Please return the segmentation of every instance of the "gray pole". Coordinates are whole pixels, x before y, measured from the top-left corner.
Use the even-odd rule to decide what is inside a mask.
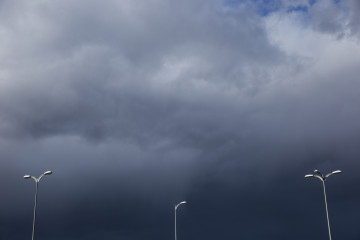
[[[35,199],[34,208],[33,223],[32,236],[32,240],[34,240],[35,228],[36,218],[37,200],[38,188],[38,184],[41,178],[46,175],[51,175],[52,173],[52,171],[46,171],[37,178],[33,176],[29,175],[25,175],[24,178],[25,179],[30,179],[30,178],[34,179],[34,180],[36,184]]]
[[[328,211],[327,200],[326,193],[325,184],[325,180],[322,181],[323,183],[324,197],[325,201],[326,211],[327,217],[328,229],[329,235],[329,239],[332,240],[331,235],[330,227],[329,218]]]
[[[175,222],[174,220],[175,224],[175,240],[177,240],[177,236],[176,223],[176,211],[177,207],[175,205]]]
[[[185,201],[180,202],[179,204],[175,205],[174,211],[175,215],[174,213],[175,221],[174,220],[175,225],[174,232],[175,236],[175,240],[177,240],[177,233],[176,218],[176,211],[178,207],[182,204],[188,203]]]
[[[33,224],[32,236],[32,240],[34,240],[35,225],[36,219],[36,215],[37,201],[38,185],[38,180],[35,180],[36,184],[35,200],[34,209]]]
[[[305,175],[305,178],[308,178],[315,177],[321,180],[323,185],[324,198],[325,202],[326,212],[328,228],[329,236],[329,240],[332,240],[330,226],[328,210],[327,201],[326,193],[325,182],[328,177],[334,174],[338,174],[343,172],[341,170],[337,170],[332,172],[325,175],[323,175],[320,171],[316,170],[314,170],[314,173],[316,174],[309,174]]]

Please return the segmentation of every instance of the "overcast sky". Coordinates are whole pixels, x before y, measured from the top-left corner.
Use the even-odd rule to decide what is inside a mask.
[[[328,203],[333,239],[359,240],[360,192],[359,185],[360,131],[360,0],[122,0],[0,0],[0,185],[1,193],[0,220],[0,240],[22,240],[31,238],[35,185],[34,181],[21,178],[26,174],[37,176],[49,169],[55,173],[40,180],[39,187],[36,239],[59,240],[169,240],[174,238],[174,205],[184,200],[189,203],[178,208],[178,240],[277,239],[326,239],[328,235],[322,186],[318,179],[304,179],[304,175],[318,169],[327,173],[337,169],[343,170],[344,174],[331,176],[327,182]]]

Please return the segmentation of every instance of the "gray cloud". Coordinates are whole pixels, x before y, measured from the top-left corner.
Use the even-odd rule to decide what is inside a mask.
[[[354,0],[344,0],[340,1],[315,1],[314,5],[303,3],[303,5],[297,5],[299,6],[306,6],[308,10],[310,24],[317,30],[325,33],[334,34],[339,38],[344,37],[354,37],[358,38],[359,30],[359,21],[358,17],[359,9],[359,5],[358,1]]]
[[[36,38],[27,49],[39,52],[35,55],[42,67],[37,66],[37,60],[27,52],[20,52],[13,61],[12,68],[20,70],[12,72],[12,82],[6,80],[2,107],[12,106],[4,116],[10,123],[5,125],[35,136],[53,132],[81,131],[81,134],[95,137],[105,135],[108,127],[113,134],[114,129],[119,129],[119,135],[127,135],[120,129],[131,129],[139,127],[151,128],[167,120],[165,115],[170,116],[176,113],[178,106],[183,104],[204,106],[208,105],[207,97],[222,93],[215,88],[229,89],[234,88],[247,94],[254,94],[261,86],[270,81],[267,73],[277,67],[276,62],[284,62],[280,51],[267,43],[265,34],[258,16],[252,15],[241,9],[237,11],[216,11],[206,4],[195,6],[193,11],[200,11],[195,21],[189,22],[183,21],[195,13],[188,10],[180,15],[158,8],[154,9],[128,4],[117,6],[120,13],[129,6],[131,16],[115,16],[107,21],[109,5],[102,6],[105,12],[98,14],[95,3],[79,14],[71,14],[78,9],[75,4],[69,11],[72,24],[65,24],[65,16],[52,14],[52,11],[60,12],[65,7],[62,3],[57,9],[41,6],[47,10],[37,15],[39,10],[35,7],[34,20],[34,25],[46,25],[39,43]],[[12,47],[18,49],[18,45],[28,44],[28,39],[15,38]],[[177,9],[182,7],[169,3],[167,7]],[[33,114],[34,107],[42,109],[41,113]],[[22,34],[22,26],[16,26],[19,30],[13,35]],[[54,45],[51,51],[42,48],[51,44]],[[208,93],[205,88],[215,89],[214,93]],[[173,21],[167,22],[159,20],[169,18]],[[150,115],[144,122],[142,115]],[[193,94],[200,98],[188,99]],[[20,69],[19,64],[28,66]],[[147,132],[140,128],[138,132]],[[135,125],[129,128],[126,124]],[[56,22],[62,23],[57,27]],[[54,17],[49,19],[48,14]]]
[[[351,182],[357,181],[356,173],[359,139],[358,78],[356,30],[356,9],[344,9],[350,2],[328,5],[319,0],[309,11],[315,31],[305,26],[302,18],[290,18],[294,13],[274,12],[280,23],[274,27],[280,32],[274,41],[267,17],[259,16],[255,6],[247,3],[228,5],[221,1],[187,1],[177,2],[153,0],[144,2],[121,1],[31,1],[0,1],[0,130],[1,188],[6,192],[1,209],[2,238],[20,239],[31,235],[33,184],[20,178],[25,174],[38,174],[50,168],[55,174],[41,181],[38,235],[44,239],[114,239],[168,238],[172,236],[172,204],[185,199],[189,201],[180,216],[181,238],[193,239],[202,237],[225,238],[241,237],[260,239],[268,237],[301,239],[326,235],[326,223],[322,217],[322,198],[320,188],[315,183],[303,181],[302,176],[316,167],[328,171],[341,167],[347,174],[333,180],[329,193],[335,229],[334,236],[356,239],[358,231],[347,232],[343,222],[348,215],[348,227],[357,228],[350,221],[357,218],[355,212],[360,195]],[[355,39],[333,40],[322,32],[338,34],[350,28]],[[334,14],[341,17],[330,18],[324,7],[330,5]],[[300,39],[290,36],[294,29],[305,35]],[[312,221],[304,221],[312,212],[320,212]],[[323,222],[322,231],[313,226]],[[283,28],[282,22],[289,24],[289,31]],[[352,209],[343,206],[350,201]]]

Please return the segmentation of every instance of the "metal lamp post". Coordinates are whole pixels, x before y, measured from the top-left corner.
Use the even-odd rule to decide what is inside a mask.
[[[175,206],[175,210],[174,208],[175,212],[175,240],[177,240],[177,229],[176,226],[177,228],[176,223],[176,211],[178,207],[182,204],[186,204],[188,202],[185,201],[183,201],[181,202],[176,205]]]
[[[32,240],[34,240],[35,225],[36,217],[37,200],[38,186],[38,184],[40,180],[43,176],[52,174],[52,171],[46,171],[37,178],[33,176],[29,175],[25,175],[24,178],[25,179],[30,179],[30,178],[34,179],[35,183],[36,183],[35,200],[34,208],[33,225],[32,236]]]
[[[328,210],[326,194],[325,183],[326,179],[331,175],[341,173],[343,172],[341,170],[337,170],[332,172],[325,175],[324,175],[318,170],[314,170],[314,173],[316,174],[309,174],[305,175],[305,178],[315,177],[321,180],[323,185],[324,198],[325,200],[326,212],[328,228],[329,235],[329,239],[332,240],[331,235],[329,219]]]

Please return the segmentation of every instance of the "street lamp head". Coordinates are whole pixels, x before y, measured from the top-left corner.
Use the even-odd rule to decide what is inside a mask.
[[[342,173],[342,171],[341,170],[337,170],[332,172],[334,174]]]
[[[25,174],[24,179],[28,179],[32,177],[30,175],[26,175]]]
[[[183,201],[181,202],[176,205],[175,206],[175,211],[180,205],[188,203],[185,201]]]
[[[47,171],[43,174],[46,175],[51,175],[52,173],[52,171]]]
[[[314,177],[314,175],[312,174],[308,174],[303,177],[307,178]]]

